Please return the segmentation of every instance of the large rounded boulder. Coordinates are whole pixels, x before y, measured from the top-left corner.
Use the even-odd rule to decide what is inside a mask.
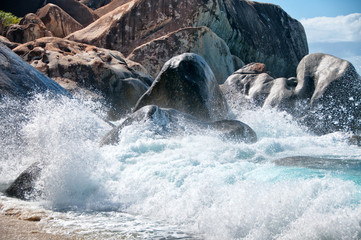
[[[83,26],[78,22],[62,9],[56,5],[54,4],[47,4],[47,5],[40,9],[36,13],[45,25],[48,30],[53,34],[53,36],[62,38],[70,34],[83,28]]]
[[[192,115],[201,120],[221,120],[227,117],[228,113],[228,106],[211,69],[202,57],[196,54],[190,53],[186,53],[175,57],[166,62],[161,71],[149,89],[138,102],[135,110],[139,109],[147,105],[157,105],[163,108],[172,108]]]
[[[3,96],[7,96],[26,97],[38,92],[49,92],[55,95],[61,94],[62,95],[68,95],[68,92],[64,89],[58,84],[24,61],[17,55],[12,51],[0,42],[0,98]]]
[[[118,126],[112,129],[101,141],[101,145],[118,144],[120,140],[120,135],[125,128],[132,125],[137,127],[139,131],[145,127],[147,131],[164,137],[176,135],[203,134],[208,134],[212,132],[225,140],[235,141],[239,142],[240,141],[248,143],[253,143],[257,141],[257,136],[253,129],[252,129],[246,124],[236,120],[224,120],[212,122],[200,121],[191,115],[179,111],[174,109],[164,108],[160,108],[154,105],[148,105],[131,114]]]
[[[307,100],[309,110],[307,114],[304,118],[305,123],[314,131],[321,134],[342,130],[359,132],[361,124],[361,79],[354,67],[350,62],[327,54],[318,53],[308,55],[302,59],[297,68],[297,77],[298,83],[295,92],[298,99]]]
[[[226,43],[220,38],[210,29],[206,27],[192,27],[190,28],[184,28],[161,37],[140,46],[133,50],[128,59],[141,63],[148,71],[152,76],[156,77],[164,63],[171,57],[187,52],[195,53],[203,57],[212,70],[219,84],[224,82],[235,70],[233,57]]]

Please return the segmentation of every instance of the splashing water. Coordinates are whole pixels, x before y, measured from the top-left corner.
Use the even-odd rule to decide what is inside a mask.
[[[95,103],[66,98],[52,99],[39,95],[27,104],[11,99],[4,99],[1,104],[0,183],[6,185],[15,179],[19,173],[35,162],[45,162],[46,166],[36,187],[45,193],[36,200],[48,209],[69,213],[66,221],[59,220],[59,224],[69,224],[88,231],[104,231],[114,237],[121,232],[134,231],[128,237],[138,239],[184,238],[227,239],[361,239],[361,148],[346,144],[347,134],[338,132],[322,136],[314,136],[298,125],[285,113],[270,109],[234,110],[236,118],[250,125],[257,133],[259,141],[253,144],[225,141],[213,134],[176,136],[166,138],[155,135],[145,126],[128,126],[122,131],[119,144],[99,147],[100,139],[112,128],[102,120],[105,115]],[[316,158],[325,163],[316,167],[293,165],[281,166],[274,163],[278,159],[295,156]]]

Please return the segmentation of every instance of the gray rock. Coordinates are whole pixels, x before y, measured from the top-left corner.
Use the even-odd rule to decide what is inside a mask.
[[[270,93],[274,83],[274,78],[270,74],[266,72],[266,66],[261,63],[251,63],[239,69],[230,76],[227,79],[224,84],[220,86],[227,99],[228,102],[232,103],[232,105],[250,105],[263,106],[266,98],[268,97]]]
[[[231,53],[226,43],[208,28],[206,27],[199,27],[195,28],[184,28],[151,41],[136,48],[133,51],[128,57],[128,59],[141,63],[148,71],[152,77],[156,77],[164,63],[174,56],[188,52],[197,54],[203,57],[212,70],[219,84],[221,84],[235,71],[234,60],[237,61]],[[237,66],[238,65],[243,63],[236,62]]]
[[[45,25],[47,29],[51,32],[53,36],[62,38],[70,34],[83,28],[83,26],[58,6],[53,4],[47,4],[47,5],[40,9],[36,13]]]
[[[112,84],[111,92],[109,97],[112,104],[112,107],[109,113],[110,119],[118,119],[125,114],[130,112],[135,107],[137,102],[148,89],[150,87],[140,80],[135,78],[127,78],[125,79],[119,79],[115,80]]]
[[[306,114],[303,119],[303,122],[312,129],[315,133],[322,134],[338,131],[350,131],[359,132],[361,124],[361,96],[360,92],[361,86],[361,78],[357,73],[353,65],[347,61],[330,55],[319,53],[308,55],[302,59],[297,69],[297,77],[298,83],[295,92],[297,99],[304,100],[306,105],[304,107]]]
[[[308,46],[304,29],[298,21],[292,18],[278,6],[250,1],[228,0],[211,0],[207,1],[199,0],[178,1],[174,0],[157,1],[139,0],[122,2],[118,7],[103,16],[91,25],[70,35],[68,39],[119,51],[128,56],[136,47],[185,27],[193,27],[206,26],[226,42],[232,54],[238,57],[245,62],[264,62],[272,72],[279,76],[293,76],[298,63],[308,52]]]
[[[25,97],[29,96],[33,93],[39,92],[43,92],[47,91],[56,95],[58,94],[69,95],[68,92],[55,82],[30,65],[24,61],[17,55],[7,47],[0,43],[0,97],[5,95],[21,97]]]
[[[225,120],[213,122],[208,122],[200,121],[191,115],[172,109],[159,108],[158,106],[152,105],[148,105],[135,112],[125,119],[123,123],[111,130],[101,141],[101,145],[117,144],[119,141],[119,136],[124,128],[128,126],[137,124],[138,125],[143,126],[148,123],[148,130],[150,130],[156,134],[162,136],[192,134],[206,134],[212,130],[218,133],[220,137],[224,138],[225,140],[242,141],[249,143],[253,143],[257,141],[256,133],[247,125],[239,121],[233,120]]]
[[[142,97],[138,102],[135,111],[147,105],[156,105],[163,108],[172,108],[192,115],[201,120],[210,121],[226,119],[228,115],[228,107],[225,99],[220,89],[212,71],[203,58],[196,54],[190,53],[186,53],[175,57],[166,62],[158,76],[155,80],[150,88]]]
[[[40,194],[35,188],[35,184],[38,179],[39,179],[41,172],[42,168],[39,163],[35,163],[21,173],[10,186],[6,189],[5,194],[6,192],[7,196],[18,198],[24,200],[29,200]]]

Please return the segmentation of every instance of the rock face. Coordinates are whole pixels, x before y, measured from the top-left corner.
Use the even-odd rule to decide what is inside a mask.
[[[29,13],[21,20],[19,24],[15,24],[10,26],[7,31],[6,33],[6,37],[12,42],[23,43],[35,40],[35,39],[43,37],[48,37],[53,35],[49,32],[44,24],[38,16],[32,13]]]
[[[76,0],[47,0],[47,3],[51,3],[56,5],[58,6],[66,12],[73,18],[78,22],[85,27],[86,26],[98,19],[98,16],[89,8],[87,6]]]
[[[324,134],[339,131],[353,131],[357,133],[361,131],[361,97],[360,93],[361,85],[361,79],[353,66],[349,62],[327,54],[318,53],[308,55],[302,59],[297,69],[297,78],[273,78],[271,73],[266,73],[264,68],[260,65],[250,64],[232,74],[221,87],[228,101],[233,104],[247,104],[251,102],[259,106],[268,107],[277,107],[290,113],[302,124],[306,125],[312,131],[317,134]],[[261,70],[254,71],[257,67]]]
[[[229,50],[229,49],[225,42],[215,34],[208,27],[198,27],[196,28],[184,28],[142,45],[133,50],[133,51],[128,58],[136,62],[140,63],[147,69],[151,76],[156,77],[164,63],[170,59],[168,58],[187,52],[195,53],[203,57],[212,70],[219,84],[224,82],[227,78],[230,75],[235,71],[233,57]]]
[[[228,107],[224,97],[215,79],[213,72],[203,58],[198,55],[190,53],[186,53],[172,58],[166,63],[148,91],[142,97],[138,102],[135,110],[139,109],[147,105],[157,105],[163,108],[172,108],[192,115],[201,120],[209,121],[210,120],[221,120],[226,118],[228,114]]]
[[[297,75],[298,83],[295,92],[296,96],[300,99],[307,99],[310,107],[310,111],[304,119],[307,125],[312,126],[313,131],[320,134],[332,132],[340,130],[353,131],[359,132],[361,124],[361,96],[360,92],[361,86],[361,79],[352,64],[348,61],[326,54],[318,53],[316,54],[311,54],[303,58],[297,69]]]
[[[282,9],[275,5],[248,1],[230,0],[211,0],[207,1],[199,0],[178,1],[174,0],[157,1],[143,0],[133,0],[108,13],[86,28],[70,35],[69,39],[120,51],[126,55],[130,54],[136,47],[182,28],[189,27],[206,26],[226,42],[232,54],[238,57],[245,62],[263,62],[268,66],[269,70],[280,76],[293,76],[298,63],[308,52],[307,40],[302,25],[296,20],[287,15]]]
[[[70,34],[83,28],[84,27],[63,10],[59,7],[57,5],[51,4],[47,4],[47,5],[40,9],[36,13],[45,25],[47,29],[51,32],[53,36],[62,38]]]
[[[263,106],[264,103],[270,92],[274,82],[274,77],[270,76],[273,74],[266,71],[266,66],[261,63],[251,63],[238,70],[228,77],[224,84],[220,86],[227,99],[229,103],[240,105],[247,105],[249,101],[258,106]]]
[[[139,98],[152,83],[152,79],[143,73],[134,69],[142,70],[142,66],[129,60],[125,60],[122,54],[118,52],[99,48],[58,38],[42,38],[32,42],[18,46],[14,51],[33,66],[51,78],[57,78],[68,79],[87,89],[95,89],[103,93],[111,105],[112,103],[114,114],[116,115],[130,110],[129,106],[134,106],[136,102],[134,98]],[[130,78],[138,79],[138,81],[132,80],[126,80]]]
[[[36,181],[39,177],[41,172],[41,168],[38,163],[34,163],[28,168],[19,175],[16,179],[6,190],[6,194],[11,197],[15,197],[24,200],[29,200],[35,196],[36,195],[35,184]]]
[[[132,1],[134,0],[113,0],[108,4],[95,10],[95,13],[100,17],[110,12],[119,7]]]
[[[225,120],[214,122],[207,122],[201,121],[188,114],[172,109],[159,108],[158,106],[152,105],[148,105],[131,114],[124,122],[109,132],[101,141],[101,145],[117,144],[119,141],[119,136],[125,127],[136,124],[141,126],[147,124],[148,124],[148,130],[150,130],[156,134],[164,136],[178,134],[206,134],[211,130],[215,130],[219,136],[227,140],[242,141],[249,143],[253,143],[257,141],[256,133],[247,125],[239,121],[233,120]]]
[[[42,92],[49,91],[55,94],[59,94],[68,95],[65,89],[61,87],[55,82],[47,77],[24,61],[17,55],[4,45],[0,43],[0,97],[9,95],[11,96],[24,97],[28,96],[34,92]]]

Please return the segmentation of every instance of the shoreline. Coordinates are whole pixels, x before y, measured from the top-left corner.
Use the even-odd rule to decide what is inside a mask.
[[[47,210],[40,207],[34,207],[32,203],[6,197],[0,194],[0,240],[40,240],[81,240],[86,239],[82,236],[78,236],[73,234],[67,234],[63,229],[55,230],[50,222],[54,219]]]
[[[77,236],[68,236],[64,234],[54,233],[49,233],[44,230],[44,223],[40,223],[37,218],[29,219],[21,219],[15,215],[8,215],[2,213],[0,216],[0,240],[10,240],[14,239],[19,240],[23,239],[26,240],[78,240],[85,239]]]

